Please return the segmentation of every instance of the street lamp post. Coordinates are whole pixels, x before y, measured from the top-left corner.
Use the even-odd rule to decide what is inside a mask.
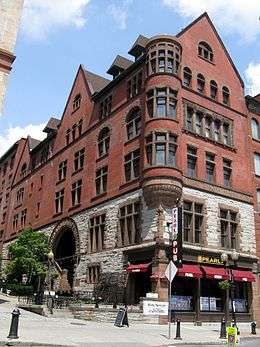
[[[228,324],[229,318],[229,289],[230,288],[226,287],[225,292],[225,320],[226,324]],[[228,258],[228,254],[224,252],[221,255],[221,259],[224,264],[224,267],[226,270],[227,266]]]
[[[232,317],[233,325],[237,328],[237,332],[239,335],[239,331],[236,323],[236,319],[234,303],[234,278],[232,269],[230,269],[230,273],[231,287],[231,295],[232,313]],[[237,261],[239,257],[239,256],[238,252],[234,249],[231,254],[231,259],[232,259],[234,263],[234,267],[235,269],[237,265]]]

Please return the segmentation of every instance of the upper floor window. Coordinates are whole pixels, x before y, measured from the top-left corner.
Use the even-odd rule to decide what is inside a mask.
[[[227,119],[222,116],[218,116],[215,114],[210,115],[209,111],[193,104],[187,102],[185,109],[185,128],[199,135],[231,147],[233,138],[232,133],[232,120]]]
[[[26,176],[27,172],[27,165],[25,162],[22,166],[21,171],[21,175],[20,173],[21,178]]]
[[[238,213],[231,210],[221,209],[220,210],[220,217],[221,247],[233,249],[237,249],[237,241],[238,221]]]
[[[223,174],[224,186],[226,187],[230,187],[231,185],[232,166],[232,164],[231,160],[223,158]]]
[[[81,103],[81,95],[79,94],[77,94],[74,99],[73,102],[73,111],[79,108]]]
[[[203,240],[202,239],[203,230],[204,214],[204,208],[203,204],[196,202],[188,201],[184,200],[183,205],[183,212],[184,226],[183,241],[185,242],[201,244]]]
[[[174,118],[176,117],[177,97],[177,91],[174,90],[169,87],[164,87],[166,88],[157,88],[150,90],[147,94],[147,107],[150,117],[165,117]]]
[[[255,153],[254,156],[255,172],[256,175],[260,176],[260,155],[259,153]]]
[[[13,217],[13,221],[12,226],[13,224],[13,230],[15,231],[16,230],[18,225],[18,221],[19,215],[17,214],[16,213]]]
[[[140,149],[138,149],[134,151],[125,156],[125,165],[124,163],[125,171],[125,178],[126,182],[134,179],[140,176]]]
[[[217,83],[213,80],[211,80],[210,83],[210,97],[214,100],[218,99],[217,98],[217,94],[218,90]]]
[[[178,74],[179,70],[180,62],[180,55],[181,51],[179,46],[172,43],[163,43],[159,43],[149,47],[148,50],[146,65],[147,69],[147,76],[157,73],[161,73]]]
[[[111,113],[112,107],[112,95],[108,95],[100,104],[100,109],[99,111],[100,119],[103,119],[107,117]]]
[[[215,181],[215,155],[210,153],[206,153],[206,178],[207,182],[212,183]]]
[[[58,172],[58,181],[60,181],[66,178],[67,168],[67,160],[64,160],[66,161],[62,161],[59,165]]]
[[[72,201],[72,205],[73,207],[79,205],[81,201],[81,196],[82,180],[80,179],[72,184],[71,195]]]
[[[196,177],[197,175],[197,150],[195,147],[191,146],[187,146],[187,175],[191,177]]]
[[[127,98],[129,99],[137,95],[141,92],[142,86],[142,73],[140,70],[140,72],[133,76],[127,83]]]
[[[82,129],[83,121],[81,118],[78,123],[78,136],[81,136],[82,132]]]
[[[222,91],[222,100],[225,105],[229,105],[230,101],[230,94],[229,89],[225,86],[223,86]]]
[[[204,94],[205,88],[205,78],[202,74],[198,74],[197,77],[197,91],[202,94]]]
[[[26,223],[27,211],[27,209],[25,209],[21,211],[21,215],[20,219],[21,223],[21,227],[24,227]]]
[[[96,171],[96,195],[99,195],[105,193],[107,190],[107,176],[108,170],[107,165],[106,167],[100,168],[100,169]]]
[[[105,230],[106,216],[107,215],[104,214],[90,218],[89,229],[89,252],[93,252],[102,251],[105,247]]]
[[[203,58],[209,61],[213,62],[213,53],[212,49],[207,43],[202,41],[202,42],[199,43],[198,48],[198,55]]]
[[[70,134],[71,130],[69,129],[67,129],[66,132],[66,137],[65,135],[66,140],[66,144],[67,146],[70,142]]]
[[[77,151],[74,155],[74,171],[76,172],[81,169],[83,168],[84,162],[85,152],[85,148],[80,149],[82,150]]]
[[[120,246],[124,246],[133,245],[138,243],[141,241],[140,214],[140,201],[121,207],[119,211],[119,235],[118,245]]]
[[[63,211],[64,199],[64,189],[61,190],[55,193],[55,212],[57,213],[61,213]]]
[[[141,112],[139,107],[134,107],[129,113],[126,118],[126,119],[127,139],[129,140],[139,135],[141,131]]]
[[[149,165],[175,166],[176,166],[176,162],[177,136],[169,132],[154,132],[146,137],[146,149],[147,161]]]
[[[191,87],[192,78],[192,74],[191,70],[187,67],[185,67],[183,71],[183,85],[187,87]]]
[[[256,193],[257,203],[257,211],[260,211],[260,189],[257,189]]]
[[[16,201],[17,205],[22,203],[23,202],[24,194],[24,188],[22,187],[23,188],[19,188],[16,194]]]
[[[110,131],[108,127],[104,127],[100,132],[98,138],[98,147],[99,157],[100,157],[108,153],[109,149],[110,141]]]
[[[251,126],[252,136],[253,138],[259,140],[260,138],[259,125],[256,119],[252,118],[251,122]]]

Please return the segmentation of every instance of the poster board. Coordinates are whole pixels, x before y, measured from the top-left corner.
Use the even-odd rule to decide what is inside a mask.
[[[146,315],[168,315],[168,302],[152,301],[144,300],[143,303],[143,314]]]

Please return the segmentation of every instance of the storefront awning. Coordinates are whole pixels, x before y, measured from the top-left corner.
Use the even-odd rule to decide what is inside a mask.
[[[130,273],[147,272],[150,265],[151,265],[151,261],[150,263],[138,264],[132,264],[128,265],[128,267],[126,269],[127,272]]]
[[[202,266],[201,268],[205,274],[206,278],[213,279],[227,280],[229,279],[229,275],[225,269],[223,268],[218,267],[214,267]]]
[[[188,277],[201,278],[203,275],[202,271],[200,270],[199,266],[195,265],[183,264],[183,266],[182,267],[178,269],[177,275],[183,277]]]
[[[232,270],[234,280],[237,281],[254,282],[257,280],[255,278],[251,271],[237,270]]]

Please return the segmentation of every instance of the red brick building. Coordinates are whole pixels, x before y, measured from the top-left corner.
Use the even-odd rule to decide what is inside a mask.
[[[232,273],[235,282],[234,295],[235,306],[241,320],[252,319],[252,271],[257,260],[254,221],[254,187],[252,183],[248,136],[248,111],[244,96],[243,82],[209,17],[205,13],[175,36],[161,35],[150,38],[139,36],[130,50],[132,61],[118,55],[107,72],[114,77],[109,80],[89,72],[80,65],[61,119],[51,118],[44,130],[47,134],[46,140],[38,143],[30,138],[19,142],[0,159],[2,186],[0,212],[4,257],[8,256],[7,247],[24,227],[30,226],[49,235],[55,258],[63,269],[68,269],[68,278],[73,291],[81,293],[91,290],[105,275],[126,281],[128,304],[135,304],[149,292],[157,292],[160,300],[166,300],[168,288],[163,274],[169,260],[169,233],[172,221],[172,207],[183,206],[183,259],[172,289],[172,303],[174,310],[191,320],[219,320],[225,309],[224,295],[218,281],[228,279]],[[11,157],[16,152],[8,189],[6,176]],[[231,259],[235,249],[238,259]],[[223,263],[223,252],[229,259]]]

